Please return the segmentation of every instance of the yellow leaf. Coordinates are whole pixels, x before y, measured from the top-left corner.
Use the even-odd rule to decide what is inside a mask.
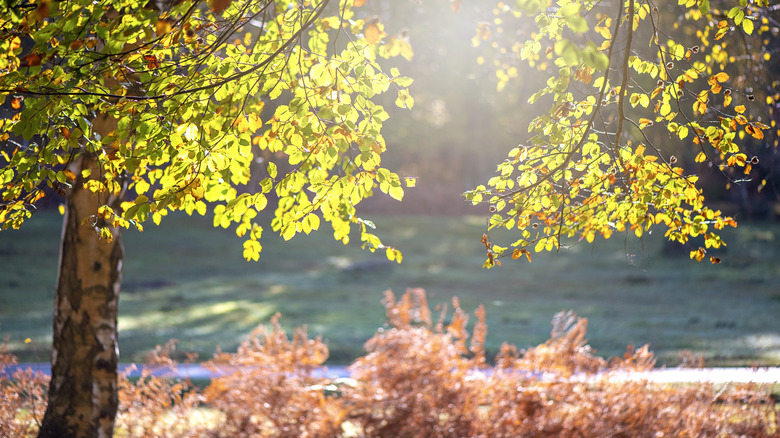
[[[693,187],[689,186],[684,190],[684,194],[687,200],[696,200],[698,196],[698,191]]]
[[[698,248],[697,250],[694,250],[690,252],[690,257],[691,259],[695,259],[697,261],[701,261],[705,256],[706,255],[706,251],[702,248]]]
[[[396,105],[401,108],[412,109],[414,103],[414,99],[409,93],[408,89],[402,89],[398,91],[398,96],[395,102]]]
[[[653,121],[646,118],[640,118],[639,122],[640,128],[641,129],[643,129],[648,126],[652,126],[654,122]]]
[[[745,19],[742,23],[743,29],[748,35],[752,34],[754,29],[754,25],[753,21],[749,19]]]
[[[707,105],[704,101],[698,100],[694,102],[693,106],[693,110],[696,114],[697,111],[700,115],[706,113],[707,109]]]
[[[723,72],[720,72],[713,76],[717,82],[723,83],[729,79],[729,75],[727,73]]]
[[[740,105],[738,106],[737,106],[733,109],[739,114],[741,114],[745,112],[746,108],[744,105]]]
[[[155,25],[155,32],[158,37],[162,36],[168,33],[172,30],[172,23],[165,19],[161,20],[158,20]]]
[[[388,194],[394,199],[398,201],[401,201],[403,197],[404,193],[403,189],[399,186],[396,187],[392,186],[388,189]]]
[[[262,127],[263,123],[260,117],[257,113],[250,113],[247,118],[248,120],[249,128],[252,132],[256,131]]]

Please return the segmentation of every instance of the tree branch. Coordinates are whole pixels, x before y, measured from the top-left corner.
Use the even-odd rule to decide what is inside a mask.
[[[0,89],[0,93],[9,93],[38,96],[90,96],[132,100],[139,101],[162,100],[177,96],[194,93],[220,87],[229,83],[233,82],[258,70],[263,68],[279,55],[289,48],[302,34],[306,30],[321,16],[330,0],[324,0],[319,7],[305,24],[289,38],[274,52],[266,59],[246,70],[234,74],[212,84],[180,90],[170,94],[145,96],[135,95],[122,95],[110,93],[92,92],[83,89],[79,92],[51,91],[42,92],[38,91],[32,91],[21,88],[11,89]]]

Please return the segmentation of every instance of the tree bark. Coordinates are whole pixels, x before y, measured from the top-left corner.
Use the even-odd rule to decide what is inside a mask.
[[[122,242],[121,229],[113,229],[113,237],[110,241],[100,237],[99,228],[108,224],[97,216],[99,206],[106,204],[117,210],[123,196],[118,196],[94,193],[83,186],[82,170],[91,169],[93,177],[98,174],[96,160],[83,152],[71,167],[77,178],[68,194],[64,219],[54,311],[51,379],[48,404],[38,437],[112,437],[118,405],[118,349],[117,312],[124,252]]]

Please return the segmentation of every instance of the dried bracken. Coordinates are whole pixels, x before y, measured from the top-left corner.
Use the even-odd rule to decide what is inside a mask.
[[[269,327],[259,326],[234,353],[218,353],[206,364],[219,374],[202,392],[163,371],[176,364],[170,357],[172,343],[153,351],[140,379],[120,378],[120,410],[116,435],[124,437],[604,437],[704,436],[709,437],[780,437],[779,410],[766,389],[755,385],[716,386],[705,384],[675,386],[626,379],[627,372],[652,370],[655,361],[647,346],[637,349],[629,347],[623,357],[606,360],[595,356],[585,340],[587,321],[568,311],[555,315],[550,340],[523,353],[506,343],[488,368],[483,347],[487,331],[484,308],[479,308],[469,334],[468,315],[454,298],[451,312],[443,305],[434,323],[423,289],[411,289],[398,299],[388,290],[384,302],[390,326],[379,330],[366,344],[367,353],[350,367],[351,379],[330,380],[317,371],[329,354],[321,339],[310,339],[302,328],[289,339],[274,316]],[[45,406],[46,377],[20,371],[9,377],[1,371],[16,359],[0,349],[0,436],[33,437]]]
[[[272,320],[270,329],[261,325],[242,343],[235,354],[219,353],[208,363],[216,373],[227,373],[212,380],[204,393],[206,403],[212,408],[222,412],[223,416],[213,431],[213,436],[224,437],[323,437],[336,436],[340,433],[344,414],[340,400],[326,398],[325,393],[317,385],[322,379],[312,376],[312,371],[323,364],[328,356],[327,346],[319,339],[311,340],[303,329],[297,330],[291,341],[279,325],[277,315]]]
[[[17,437],[32,436],[38,429],[46,407],[45,389],[48,385],[49,378],[38,372],[27,370],[16,371],[9,375],[5,371],[8,366],[17,364],[17,358],[7,352],[7,339],[6,343],[0,344],[0,437]]]
[[[132,438],[176,437],[178,438],[203,436],[209,425],[199,424],[199,417],[193,414],[202,402],[202,397],[189,381],[175,378],[173,371],[177,363],[169,356],[175,347],[175,341],[169,341],[166,345],[158,347],[146,357],[145,366],[139,378],[133,379],[127,377],[134,367],[127,370],[119,376],[119,408],[116,427],[119,436]]]

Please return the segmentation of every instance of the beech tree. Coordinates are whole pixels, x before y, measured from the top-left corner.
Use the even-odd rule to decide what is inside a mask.
[[[400,251],[386,246],[371,232],[372,224],[358,217],[354,206],[378,189],[399,200],[403,195],[402,178],[381,166],[381,155],[386,147],[380,130],[389,114],[371,99],[391,89],[399,106],[411,109],[413,100],[406,89],[411,82],[394,68],[388,74],[377,64],[378,57],[412,56],[410,45],[402,36],[387,35],[380,21],[360,16],[358,9],[366,0],[258,0],[167,1],[19,0],[0,4],[0,101],[4,102],[1,124],[0,225],[3,229],[19,228],[51,193],[64,197],[62,242],[54,311],[51,381],[48,406],[39,434],[43,437],[111,436],[117,407],[117,311],[123,254],[122,230],[131,227],[141,230],[149,218],[156,225],[172,210],[213,215],[215,227],[235,227],[247,260],[259,260],[263,229],[255,217],[269,205],[269,195],[277,200],[271,227],[286,239],[318,229],[322,221],[331,223],[335,239],[348,243],[351,229],[357,226],[364,248],[385,251],[390,260],[401,261]]]
[[[707,250],[725,245],[718,230],[738,225],[734,218],[708,206],[691,165],[684,165],[679,154],[692,149],[695,163],[708,163],[721,171],[725,187],[748,180],[759,159],[748,151],[751,141],[766,143],[765,132],[777,122],[767,120],[766,111],[748,110],[757,94],[770,105],[778,99],[775,82],[767,66],[776,47],[778,30],[777,9],[765,0],[712,2],[708,0],[644,1],[519,0],[509,3],[499,1],[493,10],[494,18],[479,25],[472,42],[485,48],[481,60],[493,65],[499,90],[522,77],[525,64],[547,80],[527,101],[542,108],[528,127],[529,139],[511,150],[493,178],[465,195],[474,203],[487,202],[492,213],[483,241],[487,251],[486,268],[501,264],[502,257],[531,259],[531,252],[558,250],[570,242],[587,241],[628,231],[639,237],[652,228],[663,227],[668,240],[684,243],[702,235],[704,244],[690,247],[690,258],[720,263],[720,259],[707,254]],[[515,241],[493,243],[489,231],[499,228],[514,230]],[[766,89],[759,94],[753,87]]]

